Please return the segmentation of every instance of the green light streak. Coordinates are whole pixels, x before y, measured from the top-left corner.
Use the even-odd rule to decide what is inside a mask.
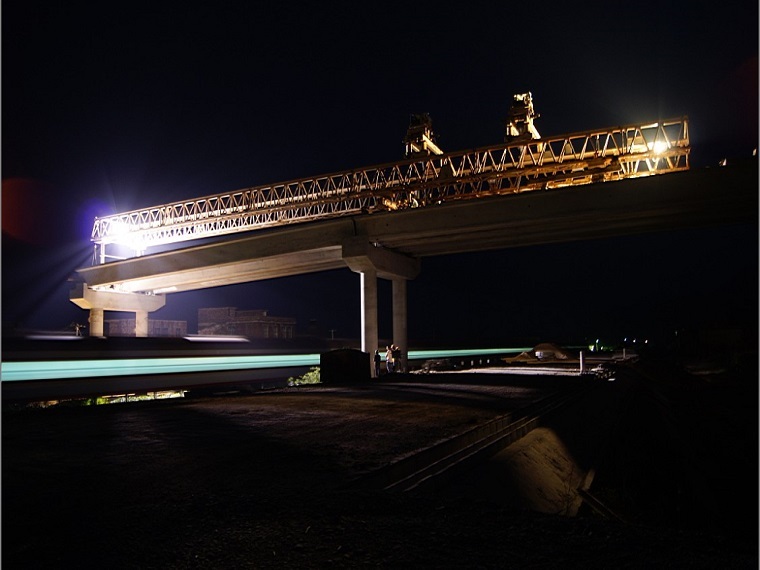
[[[182,357],[137,359],[73,360],[8,362],[0,363],[0,380],[7,381],[56,380],[80,378],[167,374],[175,373],[216,372],[233,370],[320,366],[320,354],[298,354],[291,355],[235,356],[201,357]],[[528,348],[505,348],[500,349],[442,350],[409,351],[409,360],[420,360],[506,354],[532,350]]]
[[[532,351],[532,347],[526,348],[507,348],[485,349],[471,349],[449,350],[431,350],[409,351],[409,360],[419,360],[445,358],[450,358],[489,355],[496,355],[511,354]]]
[[[319,364],[319,354],[298,355],[213,357],[190,357],[134,359],[86,360],[23,362],[3,362],[0,378],[5,381],[42,380],[118,376],[163,374],[195,372],[215,372],[231,370],[271,368],[305,366],[314,366]]]

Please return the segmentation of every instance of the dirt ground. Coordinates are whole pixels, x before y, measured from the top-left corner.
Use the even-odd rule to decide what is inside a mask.
[[[671,454],[683,431],[679,420],[702,410],[691,401],[683,414],[630,379],[598,386],[570,412],[561,414],[512,446],[483,467],[441,487],[402,494],[367,490],[355,484],[366,473],[523,405],[541,395],[562,388],[566,379],[463,374],[398,377],[405,382],[339,387],[302,387],[243,396],[47,409],[3,410],[3,568],[358,568],[658,568],[757,568],[757,496],[746,490],[738,512],[724,507],[734,496],[703,498],[717,486],[709,474],[690,478],[681,490],[670,488],[698,447],[681,443],[675,467]],[[526,498],[579,483],[564,476],[572,463],[578,478],[595,469],[591,489],[624,519],[610,521],[580,504],[575,518],[551,512],[561,499],[548,501],[542,513]],[[753,444],[752,437],[739,437],[747,425],[737,423],[732,457]],[[662,411],[652,428],[641,430],[641,414]],[[705,524],[726,512],[743,524]],[[505,474],[504,464],[521,465],[523,475]],[[553,483],[542,485],[537,473],[550,473]],[[540,449],[538,461],[519,461]],[[656,511],[667,497],[667,513]],[[733,477],[734,486],[747,481]],[[531,462],[544,467],[524,468]]]

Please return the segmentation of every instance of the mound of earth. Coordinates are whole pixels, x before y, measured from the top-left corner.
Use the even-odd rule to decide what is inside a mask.
[[[540,343],[534,347],[531,351],[525,351],[513,357],[505,357],[503,360],[507,363],[528,363],[557,361],[565,361],[577,359],[577,355],[573,354],[566,350],[552,343]]]

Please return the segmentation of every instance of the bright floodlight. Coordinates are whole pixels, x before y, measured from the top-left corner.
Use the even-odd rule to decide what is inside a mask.
[[[130,225],[126,221],[119,219],[111,221],[111,227],[109,232],[111,243],[122,245],[130,248],[140,256],[145,250],[147,245],[142,237],[132,234]]]
[[[649,143],[648,146],[649,150],[653,150],[657,154],[661,154],[667,150],[668,150],[668,142],[659,140],[653,143]]]
[[[118,219],[112,221],[110,225],[110,229],[109,234],[113,237],[115,241],[120,241],[128,235],[130,231],[130,228],[128,224],[122,220]]]

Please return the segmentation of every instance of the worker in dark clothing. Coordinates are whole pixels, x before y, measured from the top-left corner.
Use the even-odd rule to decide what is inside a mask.
[[[391,349],[393,360],[394,367],[394,371],[402,372],[401,367],[401,352],[400,347],[395,345],[391,345]]]

